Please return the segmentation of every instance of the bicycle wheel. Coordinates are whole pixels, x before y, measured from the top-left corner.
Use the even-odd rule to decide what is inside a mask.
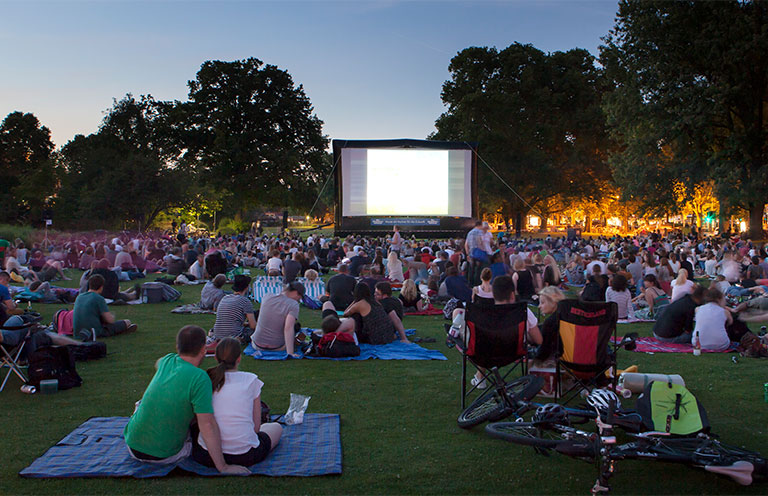
[[[612,452],[616,457],[640,459],[649,457],[659,461],[673,462],[702,467],[709,471],[716,472],[728,476],[741,483],[746,480],[765,480],[768,476],[768,461],[758,453],[737,447],[729,446],[709,437],[698,437],[696,438],[654,438],[637,441],[618,447]],[[749,462],[752,466],[751,473],[745,473],[743,466],[737,471],[726,470],[729,467],[733,467],[740,462]],[[719,467],[725,470],[711,469]]]
[[[485,430],[492,437],[517,444],[547,449],[554,449],[569,456],[581,458],[593,458],[595,454],[595,444],[589,435],[567,426],[538,422],[500,422],[487,425]]]
[[[496,387],[488,390],[479,397],[467,408],[460,414],[457,420],[459,427],[467,429],[486,421],[493,421],[502,419],[514,412],[518,407],[518,403],[530,401],[542,387],[543,379],[538,376],[527,375],[505,384],[504,390],[506,401],[502,397]]]

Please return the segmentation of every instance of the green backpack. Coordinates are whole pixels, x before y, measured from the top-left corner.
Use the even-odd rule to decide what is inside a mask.
[[[662,381],[653,381],[646,386],[643,393],[637,400],[637,411],[642,417],[644,430],[665,432],[679,436],[687,436],[694,435],[700,432],[708,432],[710,427],[706,412],[695,396],[683,386]]]

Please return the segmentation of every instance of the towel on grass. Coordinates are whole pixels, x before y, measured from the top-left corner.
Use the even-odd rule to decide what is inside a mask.
[[[397,341],[385,345],[380,345],[360,344],[360,355],[355,357],[330,358],[324,357],[305,356],[302,354],[301,358],[324,360],[366,360],[370,359],[391,360],[448,360],[441,352],[424,348],[414,343],[404,343]],[[250,343],[244,351],[245,354],[259,360],[277,361],[289,359],[285,351],[268,351],[255,349]]]
[[[198,464],[188,457],[177,464],[163,465],[143,463],[130,457],[122,434],[124,427],[128,421],[128,417],[94,417],[82,424],[21,472],[20,476],[34,478],[113,477],[132,477],[137,478],[160,477],[167,475],[175,468],[206,476],[219,475],[216,470]],[[285,426],[279,445],[264,461],[249,468],[252,474],[275,476],[312,476],[342,473],[341,445],[338,414],[305,414],[303,424]]]
[[[430,305],[429,307],[421,311],[413,312],[405,312],[405,316],[430,316],[443,315],[443,310]]]
[[[179,306],[171,310],[172,313],[183,314],[213,314],[217,313],[213,310],[202,309],[199,303],[195,303],[193,304],[188,304]]]
[[[662,342],[653,337],[639,337],[636,341],[637,346],[633,351],[637,352],[650,353],[692,353],[693,349],[692,344],[678,344]],[[720,351],[718,350],[701,349],[703,353],[722,353],[734,351],[738,343],[731,343],[731,347],[727,350]],[[618,341],[622,340],[619,336]]]

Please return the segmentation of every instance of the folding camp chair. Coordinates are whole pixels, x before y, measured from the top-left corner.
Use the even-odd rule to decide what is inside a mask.
[[[4,378],[0,386],[0,392],[3,391],[12,373],[19,377],[22,382],[26,384],[28,380],[22,369],[25,368],[18,363],[27,340],[22,340],[18,345],[12,348],[4,344],[6,343],[0,343],[0,370],[8,368]],[[33,324],[29,323],[21,326],[7,327],[0,327],[3,330],[28,330]]]
[[[616,374],[615,350],[608,347],[616,340],[618,309],[616,302],[587,302],[575,299],[566,299],[558,303],[557,313],[559,338],[556,356],[556,378],[557,382],[556,393],[557,397],[566,403],[576,397],[581,390],[604,385],[606,380],[605,371],[613,370],[611,377],[615,388]],[[564,377],[569,377],[574,383],[564,391]]]
[[[467,391],[467,363],[474,365],[483,375],[483,381],[487,381],[489,387],[493,387],[500,376],[504,381],[519,364],[523,375],[527,373],[527,306],[524,302],[500,305],[493,305],[469,303],[465,315],[466,327],[463,338],[458,338],[455,342],[456,347],[462,354],[461,399],[462,411],[466,406],[466,397],[478,388],[477,384]],[[502,377],[493,370],[512,365]]]

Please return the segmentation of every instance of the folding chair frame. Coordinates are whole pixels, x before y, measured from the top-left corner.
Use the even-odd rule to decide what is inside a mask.
[[[510,367],[507,371],[501,374],[498,367],[483,367],[475,362],[468,356],[467,351],[469,344],[470,334],[469,330],[465,328],[463,340],[455,342],[462,347],[458,348],[462,355],[462,365],[461,386],[460,401],[462,410],[466,408],[466,399],[473,391],[477,390],[479,385],[485,381],[488,383],[487,387],[496,387],[497,382],[500,378],[504,383],[511,373],[519,366],[521,366],[521,376],[527,374],[527,353],[507,365],[501,367]],[[467,363],[469,362],[479,371],[485,369],[482,380],[467,390]],[[528,343],[527,338],[528,332],[527,317],[524,322],[523,341],[523,349],[527,350]],[[466,325],[466,315],[469,308],[465,308],[465,327]],[[528,308],[526,303],[526,318]]]
[[[23,339],[20,344],[15,348],[8,348],[2,343],[0,343],[0,370],[7,368],[9,369],[0,385],[0,392],[3,391],[12,373],[19,377],[24,384],[28,383],[28,379],[22,370],[22,366],[17,364],[27,341]],[[22,330],[31,328],[31,324],[24,324],[26,325],[15,327],[0,327],[3,330]]]

